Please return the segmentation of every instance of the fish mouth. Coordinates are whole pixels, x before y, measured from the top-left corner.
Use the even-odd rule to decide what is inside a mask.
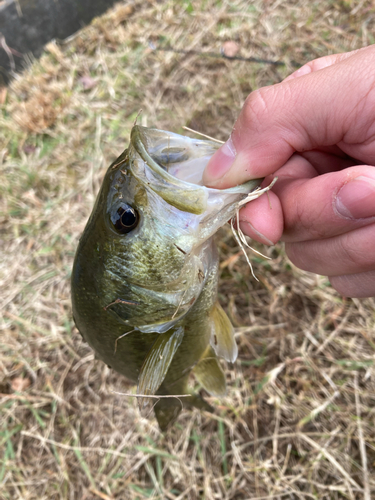
[[[204,169],[211,157],[219,147],[217,143],[207,140],[200,140],[161,130],[147,128],[135,125],[131,132],[131,142],[130,146],[134,151],[135,155],[130,167],[134,176],[147,187],[153,191],[172,206],[182,211],[197,215],[205,214],[205,218],[212,219],[224,210],[224,222],[234,215],[233,210],[225,210],[225,208],[234,204],[244,198],[251,192],[260,186],[263,179],[255,179],[238,186],[221,190],[207,187],[202,184],[202,177]]]

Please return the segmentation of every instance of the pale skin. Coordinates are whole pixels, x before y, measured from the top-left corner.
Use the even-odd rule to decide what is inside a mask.
[[[207,166],[203,178],[206,185],[222,188],[233,186],[258,177],[266,177],[265,186],[277,175],[278,180],[270,193],[246,205],[240,212],[241,230],[256,241],[271,245],[284,240],[287,255],[294,264],[304,270],[327,276],[335,290],[347,297],[375,297],[375,45],[356,51],[324,57],[310,62],[292,74],[281,83],[260,89],[250,94],[235,124],[230,138],[214,155]]]

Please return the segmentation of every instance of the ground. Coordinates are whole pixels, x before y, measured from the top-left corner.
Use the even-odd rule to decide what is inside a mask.
[[[247,95],[256,88],[278,82],[297,66],[322,55],[355,49],[374,42],[375,12],[372,1],[245,1],[183,0],[123,2],[65,43],[50,43],[40,61],[36,61],[6,89],[0,89],[0,234],[1,334],[0,357],[0,498],[5,500],[236,499],[370,499],[375,493],[375,441],[374,434],[375,372],[374,300],[343,299],[331,287],[327,279],[299,271],[287,261],[281,244],[271,249],[256,246],[273,260],[251,256],[259,282],[255,282],[228,228],[223,228],[217,238],[222,260],[219,298],[235,326],[240,355],[234,366],[224,366],[229,388],[227,398],[208,398],[215,409],[214,414],[184,411],[166,435],[160,432],[153,417],[140,417],[135,399],[118,393],[134,392],[134,386],[98,361],[75,329],[71,314],[69,278],[77,242],[89,215],[106,168],[127,145],[130,128],[141,108],[140,123],[182,133],[185,125],[220,139],[225,139]],[[238,55],[284,62],[277,65],[155,50],[155,46],[220,54],[222,47]]]

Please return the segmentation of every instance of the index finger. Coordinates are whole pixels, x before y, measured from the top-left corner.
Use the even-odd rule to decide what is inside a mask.
[[[206,185],[218,188],[224,188],[239,184],[253,178],[265,177],[279,169],[290,157],[293,153],[312,150],[318,147],[339,144],[341,148],[351,155],[356,144],[362,145],[355,151],[367,153],[370,147],[367,143],[373,124],[373,115],[371,110],[375,107],[375,67],[373,63],[375,47],[368,47],[359,54],[357,53],[321,70],[268,87],[261,88],[250,94],[241,111],[230,138],[213,156],[207,166],[203,176],[203,181]],[[366,154],[360,154],[360,160],[367,163]],[[360,61],[354,61],[353,57],[361,57]]]

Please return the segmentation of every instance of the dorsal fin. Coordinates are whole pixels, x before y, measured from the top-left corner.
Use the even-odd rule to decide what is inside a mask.
[[[226,385],[225,376],[214,351],[209,345],[202,357],[193,370],[195,376],[198,381],[203,387],[206,390],[212,395],[217,396],[224,396],[226,392]]]
[[[184,332],[183,326],[178,328],[170,330],[164,333],[159,335],[157,339],[148,353],[142,365],[138,381],[137,394],[154,395],[162,383],[166,375],[173,358],[183,338]],[[139,398],[140,407],[148,403],[147,398]]]
[[[210,342],[217,356],[224,358],[227,361],[232,363],[237,359],[238,350],[234,335],[234,329],[227,315],[218,302],[216,302],[212,309],[210,314],[211,322],[211,337]]]

